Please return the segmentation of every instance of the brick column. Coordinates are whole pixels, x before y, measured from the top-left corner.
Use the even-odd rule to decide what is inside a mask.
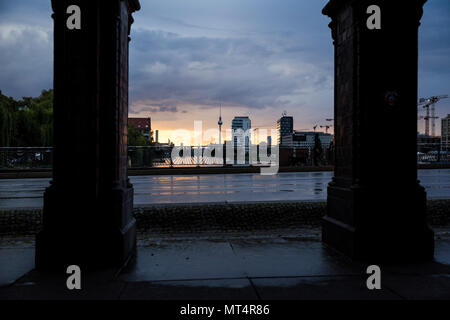
[[[426,192],[417,179],[417,74],[418,52],[418,29],[426,0],[396,1],[388,0],[331,0],[322,12],[333,20],[330,24],[335,50],[335,108],[334,112],[335,130],[335,168],[333,180],[328,187],[328,209],[323,225],[323,241],[353,258],[386,261],[400,261],[432,259],[434,247],[433,233],[427,225],[426,212]],[[370,5],[377,5],[381,11],[381,29],[369,29],[366,23],[371,14],[366,11]]]
[[[131,256],[135,249],[136,235],[135,220],[132,216],[133,200],[133,189],[127,177],[127,129],[128,107],[128,44],[133,12],[140,9],[139,0],[116,0],[112,1],[92,0],[52,0],[54,27],[54,145],[53,178],[44,195],[43,231],[37,235],[36,252],[36,268],[41,269],[55,269],[74,264],[91,268],[120,266]],[[71,15],[67,8],[73,4],[80,8],[81,29],[69,29],[66,22]]]

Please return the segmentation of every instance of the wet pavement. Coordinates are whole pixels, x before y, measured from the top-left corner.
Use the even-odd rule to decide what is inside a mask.
[[[14,281],[34,268],[34,247],[22,241],[14,240],[10,241],[0,240],[0,286],[8,285],[14,282]],[[30,239],[27,241],[34,241],[34,239]]]
[[[134,202],[135,206],[143,206],[149,204],[226,202],[259,201],[288,201],[292,200],[311,201],[321,201],[326,199],[327,185],[332,178],[333,172],[298,172],[296,173],[281,173],[271,176],[265,176],[258,174],[219,174],[209,175],[137,176],[129,177],[135,188],[135,195]],[[49,183],[49,179],[0,179],[0,209],[25,208],[41,208],[43,203],[43,192]],[[419,180],[426,189],[428,199],[450,199],[450,169],[418,170]]]
[[[0,299],[204,299],[208,300],[223,299],[260,299],[264,300],[281,299],[421,299],[450,299],[450,228],[436,229],[436,253],[434,262],[403,265],[381,265],[382,290],[368,290],[366,284],[368,263],[353,262],[320,243],[320,230],[314,238],[308,233],[308,240],[302,237],[302,231],[291,231],[280,234],[267,234],[263,236],[239,235],[224,237],[197,238],[193,236],[177,238],[171,237],[157,238],[141,235],[138,244],[138,257],[116,277],[113,272],[95,273],[83,272],[82,291],[68,291],[65,286],[66,274],[44,274],[32,270],[34,254],[32,239],[2,239],[0,243]]]

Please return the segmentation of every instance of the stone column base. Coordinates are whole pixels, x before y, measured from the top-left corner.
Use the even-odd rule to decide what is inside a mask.
[[[324,243],[333,248],[356,260],[384,262],[407,262],[433,260],[434,251],[434,233],[428,226],[426,218],[426,194],[423,188],[417,184],[414,189],[404,193],[409,196],[404,196],[391,190],[386,190],[374,188],[370,189],[357,187],[343,188],[330,183],[328,190],[328,196],[327,215],[323,218],[322,239]]]
[[[50,187],[46,191],[44,197],[44,217],[43,230],[38,233],[36,240],[36,248],[35,265],[38,270],[64,270],[70,265],[77,265],[83,268],[91,269],[120,268],[134,255],[136,248],[136,222],[132,215],[133,188],[116,189],[112,191],[109,203],[101,205],[79,198],[80,203],[74,203],[78,197],[64,198],[54,188]]]

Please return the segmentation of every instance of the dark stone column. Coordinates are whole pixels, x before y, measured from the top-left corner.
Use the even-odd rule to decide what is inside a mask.
[[[37,235],[36,252],[36,268],[41,269],[55,269],[74,264],[90,268],[120,266],[130,258],[135,249],[136,237],[135,220],[132,215],[133,201],[133,188],[127,177],[127,130],[128,108],[128,44],[133,12],[140,9],[139,0],[116,0],[112,1],[92,0],[52,0],[54,27],[54,149],[53,178],[50,187],[46,189],[44,196],[43,230]],[[65,25],[69,15],[66,9],[71,5],[78,5],[81,10],[81,29],[70,29]]]
[[[427,224],[426,211],[426,192],[417,179],[417,91],[418,29],[426,0],[396,1],[388,0],[331,0],[322,12],[332,18],[330,25],[335,48],[335,141],[336,145],[334,177],[328,188],[328,209],[323,225],[323,241],[353,258],[366,260],[397,261],[432,259],[434,248],[434,236]],[[369,5],[378,5],[381,10],[381,29],[369,30],[366,23],[371,14],[366,13]]]

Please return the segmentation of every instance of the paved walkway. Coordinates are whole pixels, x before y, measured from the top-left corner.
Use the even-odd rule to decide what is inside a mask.
[[[157,176],[136,176],[130,177],[135,189],[135,195],[134,204],[138,206],[147,204],[172,203],[234,202],[245,201],[287,201],[292,200],[317,201],[326,200],[327,183],[331,180],[333,172],[298,172],[296,173],[282,173],[272,176],[263,176],[259,174],[233,174],[199,175]],[[0,183],[0,209],[9,209],[22,207],[27,208],[35,208],[42,207],[42,198],[43,192],[48,183],[49,179],[2,179]],[[427,191],[428,199],[450,199],[450,169],[434,169],[432,170],[419,170],[419,179]]]
[[[263,300],[282,299],[376,299],[450,299],[450,229],[437,230],[435,262],[406,265],[381,265],[381,290],[368,290],[366,286],[368,264],[352,262],[324,246],[320,241],[320,229],[306,231],[302,231],[260,236],[241,235],[200,239],[196,236],[179,238],[152,238],[140,235],[137,259],[116,278],[113,272],[93,273],[82,272],[82,290],[67,291],[65,274],[44,274],[33,271],[22,277],[18,278],[32,269],[34,253],[32,239],[3,239],[0,243],[0,299],[198,299],[213,300],[230,299],[234,300],[245,299]]]

